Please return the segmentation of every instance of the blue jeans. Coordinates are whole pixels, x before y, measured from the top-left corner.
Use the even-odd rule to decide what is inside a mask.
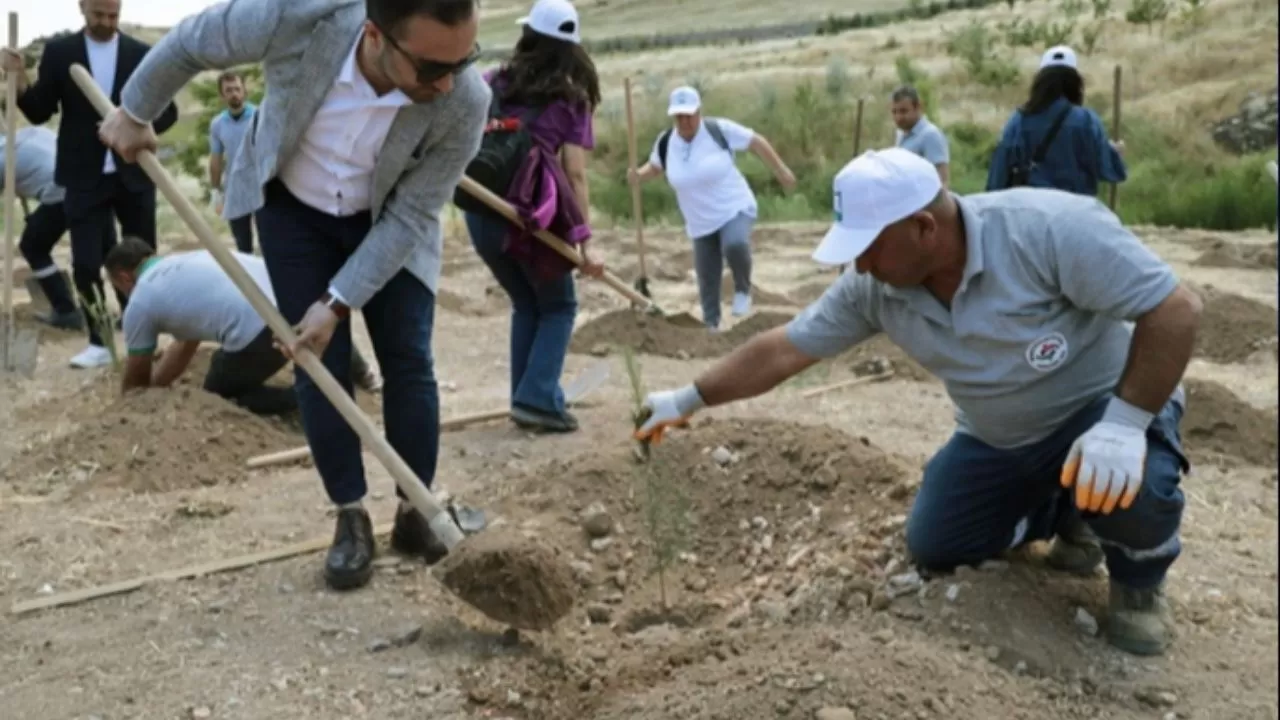
[[[361,309],[384,380],[382,398],[385,439],[429,489],[436,471],[439,443],[439,401],[431,351],[435,295],[407,270],[400,270]],[[278,180],[266,187],[266,204],[256,215],[260,244],[279,309],[289,323],[296,324],[327,289],[332,278],[366,237],[371,225],[369,212],[338,218],[309,207],[293,197]],[[362,500],[367,490],[359,437],[302,368],[295,365],[295,390],[311,455],[330,499],[337,505]],[[348,394],[352,394],[351,362],[352,344],[350,321],[342,321],[322,355],[322,363]]]
[[[535,278],[531,269],[507,255],[503,250],[510,223],[504,219],[465,213],[465,220],[474,248],[509,297],[512,305],[510,340],[510,378],[512,403],[556,416],[565,412],[565,399],[560,383],[577,310],[575,285],[571,272],[549,279]]]
[[[1105,395],[1079,412],[1048,438],[1027,446],[1000,450],[968,435],[956,433],[928,463],[905,530],[908,549],[915,561],[924,568],[946,571],[960,565],[973,565],[1027,542],[1050,539],[1075,516],[1083,518],[1102,542],[1111,578],[1133,588],[1146,589],[1158,585],[1180,553],[1179,529],[1185,499],[1179,487],[1180,474],[1190,469],[1182,449],[1179,428],[1184,409],[1170,399],[1147,430],[1148,447],[1141,490],[1129,510],[1117,509],[1109,515],[1078,511],[1074,503],[1074,490],[1060,487],[1060,472],[1072,443],[1101,418],[1111,394]]]

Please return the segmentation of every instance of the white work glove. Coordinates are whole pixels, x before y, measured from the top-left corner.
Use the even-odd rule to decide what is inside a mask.
[[[221,191],[217,189],[210,190],[210,209],[216,214],[221,214],[223,205],[223,196]]]
[[[634,434],[635,440],[646,441],[651,445],[658,445],[666,429],[670,427],[682,427],[687,425],[688,418],[695,412],[705,406],[705,402],[693,383],[678,389],[648,393],[641,410],[649,412],[649,417]]]
[[[1061,484],[1065,489],[1075,485],[1075,501],[1078,509],[1109,515],[1118,505],[1125,510],[1131,506],[1142,485],[1147,448],[1146,431],[1154,415],[1117,398],[1112,398],[1099,422],[1074,441],[1061,473]]]

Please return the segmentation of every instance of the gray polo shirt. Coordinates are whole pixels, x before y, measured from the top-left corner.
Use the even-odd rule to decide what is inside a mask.
[[[896,130],[896,145],[912,152],[924,158],[934,165],[949,163],[949,145],[944,133],[923,114],[914,127],[909,131],[905,132],[901,130]]]
[[[218,342],[227,353],[242,350],[267,326],[230,278],[207,250],[173,254],[149,260],[142,270],[128,301],[122,323],[129,355],[154,354],[160,333],[168,333],[178,341],[199,341]],[[264,260],[253,255],[233,251],[235,257],[274,305],[275,300]]]
[[[58,204],[64,201],[65,190],[54,182],[57,135],[50,129],[43,127],[27,127],[16,130],[15,192],[17,196],[35,200],[41,204]],[[0,189],[3,189],[6,135],[0,132]]]
[[[955,198],[963,216],[968,253],[962,281],[949,311],[922,287],[897,289],[851,269],[787,325],[788,339],[805,354],[820,358],[833,357],[880,331],[943,382],[957,410],[958,429],[998,448],[1018,447],[1045,438],[1075,413],[1116,386],[1127,359],[1134,320],[1163,301],[1179,284],[1173,270],[1121,225],[1117,217],[1095,198],[1052,189],[1022,188]]]
[[[235,157],[241,143],[252,125],[252,120],[257,107],[253,104],[246,101],[243,107],[243,111],[238,118],[231,115],[229,110],[225,110],[218,114],[211,122],[209,132],[210,153],[222,155],[227,164],[223,173],[223,184],[225,185],[231,159]]]

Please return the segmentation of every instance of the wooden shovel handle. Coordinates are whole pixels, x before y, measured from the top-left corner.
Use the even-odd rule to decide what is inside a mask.
[[[505,200],[487,189],[465,174],[458,186],[515,224],[523,226],[524,222],[512,206]],[[581,266],[582,260],[580,253],[556,236],[544,230],[534,230],[535,237],[577,266]],[[605,284],[634,303],[647,310],[653,305],[652,301],[637,292],[620,280],[617,276],[606,270],[602,279]]]
[[[304,349],[294,357],[389,473],[417,510],[422,513],[442,543],[450,549],[462,541],[463,535],[450,514],[446,512],[325,367],[314,353]],[[291,327],[178,188],[169,174],[151,151],[140,151],[136,160],[278,338],[290,346],[298,339]],[[115,108],[82,64],[72,64],[70,72],[74,80],[102,116]]]
[[[638,182],[630,183],[638,252],[639,269],[641,278],[647,278],[647,274],[642,215],[642,193]],[[633,171],[638,169],[638,160],[637,143],[632,100],[631,82],[629,77],[624,79],[626,121],[627,125],[629,170]]]

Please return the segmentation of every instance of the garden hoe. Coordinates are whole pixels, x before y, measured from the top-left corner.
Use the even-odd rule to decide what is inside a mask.
[[[638,182],[630,183],[638,252],[639,276],[635,283],[635,289],[647,298],[652,298],[648,285],[644,240],[641,187]],[[633,109],[630,77],[624,79],[626,121],[627,119],[629,175],[637,170],[637,145]]]
[[[17,211],[16,189],[17,73],[7,73],[6,79],[4,191],[4,206],[5,228],[3,270],[3,314],[0,318],[0,372],[15,372],[30,378],[34,373],[38,360],[39,328],[28,323],[17,323],[13,306],[14,260]],[[8,16],[8,48],[16,51],[18,43],[17,12],[10,12]]]
[[[436,567],[440,581],[461,599],[495,620],[520,629],[539,630],[549,628],[572,608],[576,586],[571,570],[560,555],[544,545],[497,528],[466,537],[451,512],[444,508],[401,458],[314,353],[304,348],[294,356],[295,363],[303,368],[393,478],[415,508],[423,515],[433,533],[448,549],[448,556]],[[282,343],[290,347],[298,341],[295,332],[183,194],[152,151],[140,151],[136,160]],[[82,64],[73,64],[70,70],[73,79],[102,116],[115,109]]]
[[[650,299],[628,286],[614,274],[606,270],[602,279],[604,283],[650,315],[661,317],[677,326],[702,326],[698,319],[687,313],[667,315]],[[482,202],[517,226],[524,226],[524,222],[516,210],[504,199],[495,194],[465,174],[459,182],[459,187]],[[582,258],[579,252],[559,238],[546,230],[536,229],[532,234],[539,240],[578,267],[582,265]]]

